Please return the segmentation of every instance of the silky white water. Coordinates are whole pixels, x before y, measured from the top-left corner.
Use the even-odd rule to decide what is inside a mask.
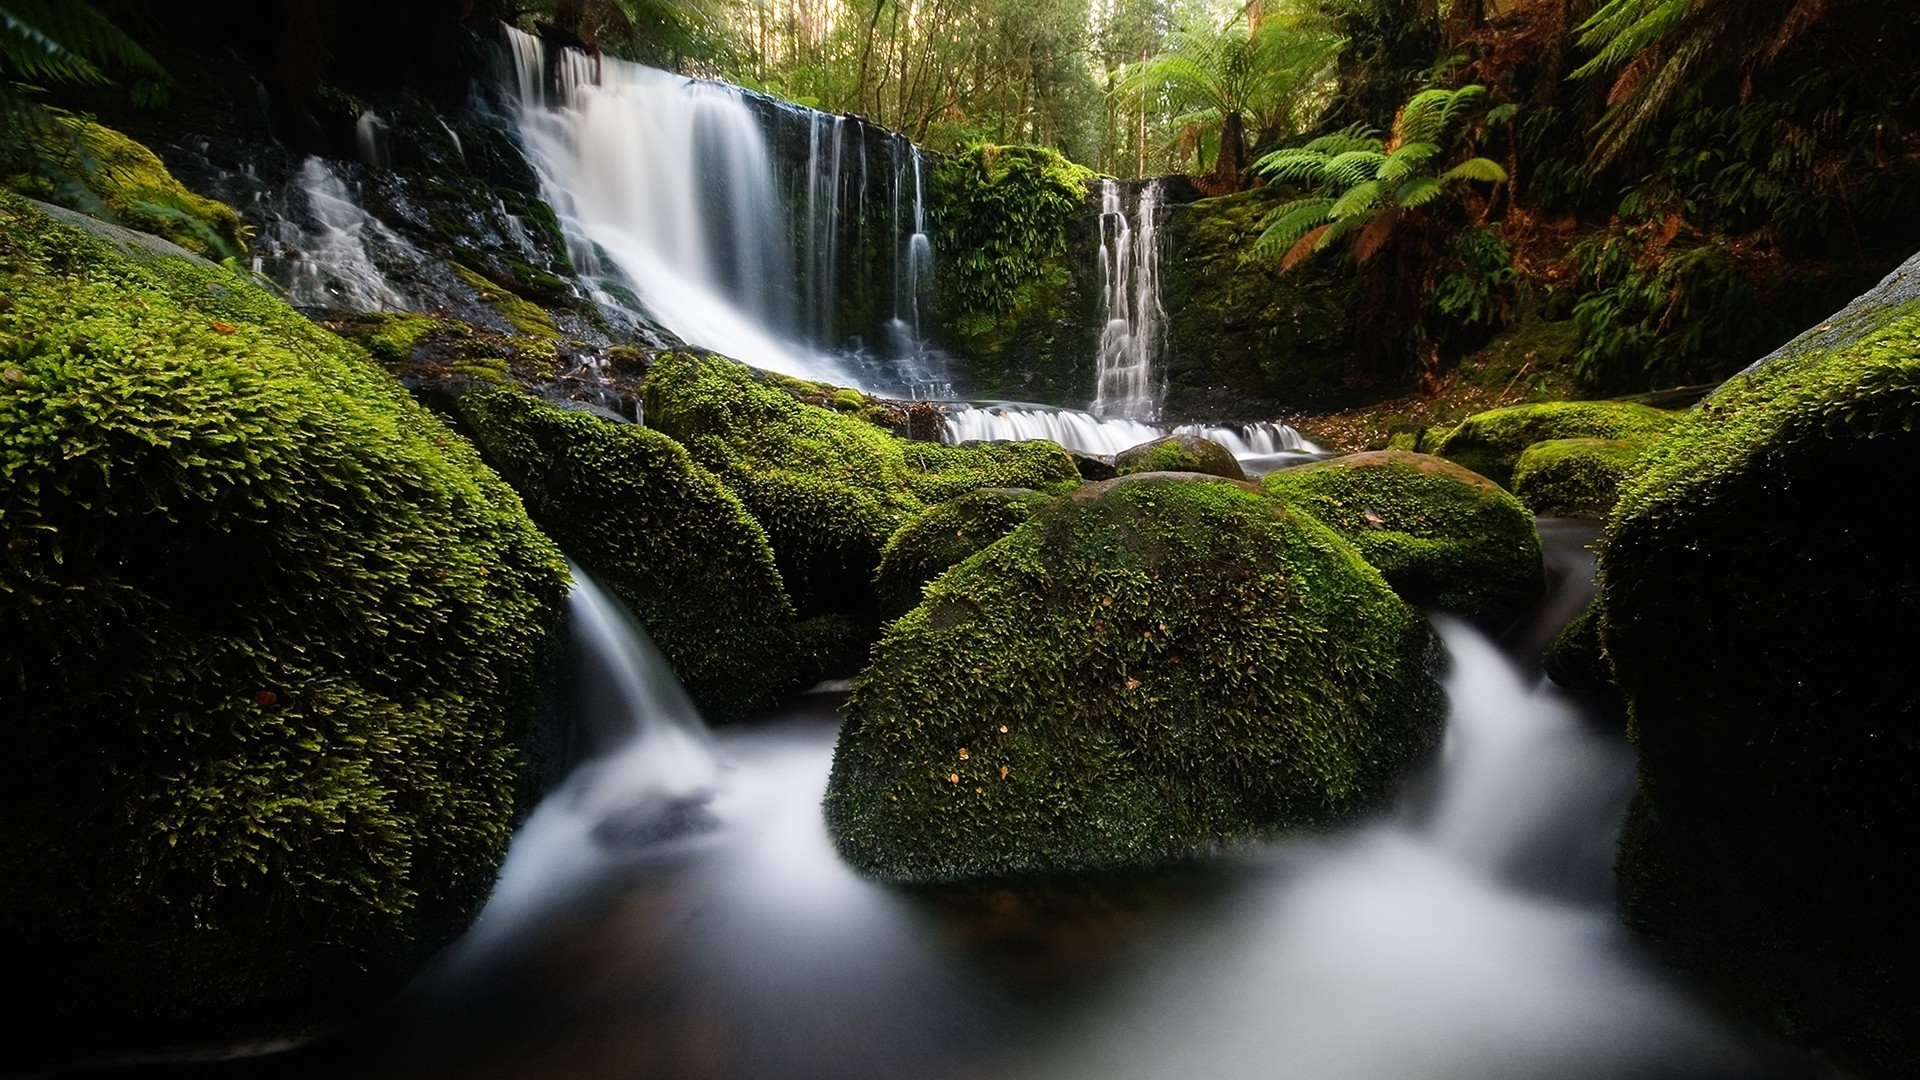
[[[298,306],[366,311],[407,310],[410,304],[374,261],[375,249],[385,248],[416,260],[419,253],[406,240],[365,211],[341,173],[319,157],[307,157],[275,202],[267,224],[256,243],[253,268],[282,286],[290,302]]]
[[[1152,421],[1158,419],[1164,390],[1154,372],[1165,319],[1159,284],[1161,253],[1158,218],[1162,191],[1158,180],[1146,182],[1137,193],[1132,214],[1128,213],[1120,182],[1100,180],[1101,204],[1098,257],[1101,276],[1102,325],[1096,357],[1096,391],[1091,411],[1100,417]]]
[[[1083,454],[1111,455],[1171,433],[1195,435],[1218,441],[1232,453],[1250,475],[1261,475],[1279,467],[1324,456],[1324,452],[1289,426],[1274,421],[1240,425],[1181,424],[1170,428],[1123,417],[1104,417],[1081,411],[1018,403],[997,402],[950,406],[945,412],[945,441],[950,442],[1046,439]]]

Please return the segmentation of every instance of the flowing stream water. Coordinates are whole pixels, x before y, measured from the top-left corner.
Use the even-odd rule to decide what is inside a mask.
[[[1159,237],[1160,182],[1148,181],[1137,191],[1132,215],[1126,211],[1124,190],[1118,180],[1100,180],[1099,257],[1101,273],[1102,324],[1096,360],[1096,391],[1091,411],[1098,416],[1151,422],[1158,419],[1165,390],[1154,373],[1165,317],[1159,284],[1162,253]]]
[[[1476,630],[1442,618],[1451,715],[1443,752],[1384,818],[1322,835],[1251,845],[1176,869],[1012,888],[901,890],[864,881],[836,859],[819,812],[836,731],[838,695],[816,694],[774,716],[708,733],[644,636],[605,594],[584,582],[575,594],[582,763],[523,826],[478,926],[379,1018],[298,1051],[219,1067],[273,1077],[384,1077],[860,1080],[903,1077],[1368,1080],[1801,1076],[1800,1066],[1716,1018],[1637,953],[1611,911],[1609,868],[1614,837],[1632,781],[1631,749]],[[1548,527],[1562,609],[1589,593],[1591,528]]]

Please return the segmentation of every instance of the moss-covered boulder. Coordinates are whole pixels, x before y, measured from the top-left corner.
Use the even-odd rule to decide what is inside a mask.
[[[1598,401],[1540,403],[1496,409],[1469,417],[1442,438],[1431,452],[1463,465],[1510,489],[1518,459],[1528,447],[1543,441],[1583,438],[1626,441],[1642,441],[1658,437],[1674,423],[1675,414],[1633,403]]]
[[[983,487],[1022,487],[1058,492],[1080,483],[1072,459],[1054,443],[1034,442],[949,446],[903,440],[858,417],[806,404],[752,369],[718,356],[678,352],[657,357],[645,384],[647,422],[681,442],[696,461],[720,477],[766,530],[779,568],[801,617],[835,613],[870,625],[877,620],[872,579],[888,538],[928,506]]]
[[[1409,603],[1436,605],[1494,626],[1509,622],[1537,600],[1543,587],[1542,549],[1532,515],[1516,498],[1486,478],[1448,461],[1407,451],[1389,450],[1358,454],[1273,472],[1261,482],[1268,493],[1322,521],[1347,538]]]
[[[414,402],[364,355],[227,270],[180,258],[136,257],[0,195],[0,750],[15,767],[0,796],[0,949],[11,983],[27,989],[0,1021],[15,1062],[78,1032],[87,1049],[289,1032],[370,1007],[466,925],[489,889],[528,791],[519,748],[530,739],[568,583],[564,560],[470,446]]]
[[[1631,922],[1655,935],[1689,968],[1712,975],[1778,1030],[1823,1048],[1870,1076],[1909,1076],[1920,1070],[1920,936],[1914,933],[1912,891],[1899,867],[1909,863],[1920,826],[1920,753],[1909,628],[1920,624],[1920,548],[1904,525],[1906,479],[1920,469],[1920,259],[1853,306],[1717,390],[1647,451],[1612,515],[1601,551],[1606,651],[1630,705],[1643,785],[1621,854],[1622,895]]]
[[[1173,434],[1126,449],[1115,455],[1114,467],[1118,475],[1146,472],[1195,472],[1237,480],[1246,480],[1246,475],[1239,462],[1227,448],[1214,440],[1192,434]]]
[[[1597,596],[1551,640],[1542,659],[1545,672],[1558,685],[1577,694],[1592,696],[1616,696],[1611,670],[1600,634],[1604,611],[1602,601]]]
[[[1532,445],[1523,452],[1515,465],[1512,482],[1513,493],[1537,515],[1604,520],[1616,501],[1619,487],[1630,475],[1647,442],[1588,438],[1546,440]]]
[[[522,496],[534,520],[576,560],[631,607],[702,711],[713,719],[731,719],[774,702],[780,693],[819,673],[803,669],[792,631],[795,616],[763,529],[732,493],[670,438],[650,429],[544,403],[519,391],[493,385],[459,395],[456,408],[486,456]]]
[[[1189,474],[1139,474],[1081,488],[934,581],[921,605],[891,627],[847,701],[825,805],[829,828],[842,855],[859,870],[885,879],[927,881],[1144,864],[1192,854],[1218,842],[1343,819],[1382,800],[1402,768],[1435,745],[1441,711],[1435,640],[1423,621],[1338,534],[1243,484]]]
[[[1020,488],[991,488],[972,492],[929,509],[895,533],[883,551],[875,579],[882,618],[891,622],[921,602],[924,586],[950,568],[1014,530],[1039,508],[1052,502],[1055,496]]]
[[[85,205],[76,188],[43,178],[17,177],[12,185],[26,193],[88,210],[103,210],[124,225],[158,235],[193,253],[216,259],[245,254],[249,232],[237,211],[221,202],[200,196],[182,186],[149,148],[119,132],[82,117],[59,115],[54,119],[55,128],[42,137],[41,152],[60,169],[83,182],[85,191],[98,199],[99,206]]]

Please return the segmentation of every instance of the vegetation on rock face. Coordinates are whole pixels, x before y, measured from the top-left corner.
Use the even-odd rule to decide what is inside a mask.
[[[1071,458],[1055,444],[1034,442],[959,446],[907,442],[861,419],[803,403],[750,369],[719,356],[667,353],[656,359],[645,386],[648,423],[678,440],[694,458],[731,488],[766,530],[784,580],[801,616],[834,613],[871,624],[875,618],[872,576],[888,538],[927,506],[981,487],[1025,487],[1058,492],[1080,482]]]
[[[1498,409],[1468,417],[1437,443],[1433,452],[1511,489],[1516,464],[1527,448],[1540,441],[1586,438],[1625,441],[1652,439],[1666,431],[1674,422],[1675,414],[1637,404],[1617,402],[1551,402]]]
[[[894,880],[944,880],[1149,863],[1196,853],[1217,842],[1340,820],[1382,799],[1401,769],[1435,744],[1441,707],[1432,632],[1346,541],[1304,514],[1290,512],[1244,484],[1141,474],[1093,485],[1061,500],[932,583],[922,604],[891,627],[849,698],[826,801],[827,823],[843,856],[864,872]]]
[[[1511,495],[1486,478],[1441,458],[1387,449],[1280,470],[1263,479],[1263,488],[1286,504],[1315,517],[1349,540],[1408,603],[1435,605],[1495,626],[1509,622],[1537,600],[1543,586],[1542,551],[1532,514]]]
[[[1911,782],[1917,764],[1909,639],[1898,630],[1920,620],[1920,554],[1907,531],[1886,516],[1889,476],[1909,476],[1920,464],[1920,306],[1911,262],[1877,291],[1716,392],[1647,451],[1613,512],[1601,552],[1606,651],[1630,703],[1643,787],[1621,852],[1622,893],[1629,919],[1664,942],[1686,967],[1709,973],[1776,1027],[1880,1076],[1908,1075],[1919,1066],[1920,959],[1913,947],[1911,892],[1891,869],[1909,860],[1920,817]]]
[[[1545,672],[1555,683],[1572,692],[1585,695],[1618,695],[1613,684],[1612,671],[1600,637],[1605,608],[1597,596],[1552,639],[1542,660]]]
[[[1615,502],[1620,485],[1628,479],[1647,442],[1589,438],[1547,440],[1530,445],[1520,456],[1513,471],[1512,488],[1516,496],[1536,515],[1605,519]]]
[[[1174,434],[1126,449],[1115,455],[1114,468],[1119,475],[1146,472],[1186,472],[1212,475],[1234,480],[1246,480],[1246,475],[1238,461],[1226,447],[1208,438],[1187,434]]]
[[[692,460],[676,442],[657,431],[547,404],[516,390],[489,386],[459,396],[456,407],[490,462],[522,496],[533,519],[597,580],[617,594],[639,619],[703,713],[714,719],[731,719],[774,702],[778,694],[819,673],[801,668],[791,630],[794,614],[764,532],[732,492]]]
[[[990,488],[974,491],[931,508],[902,527],[887,541],[875,578],[882,620],[893,621],[920,603],[925,585],[978,551],[1011,532],[1041,507],[1050,504],[1056,496],[1019,488]]]
[[[529,738],[568,579],[563,559],[469,445],[414,403],[364,355],[227,270],[176,258],[129,256],[10,197],[0,202],[0,600],[0,738],[10,759],[28,764],[0,790],[0,943],[12,977],[36,989],[9,1012],[10,1047],[42,1045],[61,1036],[58,1018],[85,1017],[87,1043],[210,1039],[284,1032],[370,1006],[465,926],[489,889],[526,794],[520,747]]]

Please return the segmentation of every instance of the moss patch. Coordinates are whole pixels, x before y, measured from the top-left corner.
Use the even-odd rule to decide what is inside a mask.
[[[721,357],[680,352],[658,356],[645,386],[648,422],[681,442],[697,461],[723,479],[767,531],[784,580],[802,617],[833,612],[869,625],[876,621],[872,578],[887,539],[927,506],[982,487],[1024,487],[1058,492],[1079,484],[1072,459],[1051,442],[947,446],[901,440],[860,419],[803,403],[748,368]]]
[[[524,795],[518,746],[529,737],[568,578],[560,555],[469,445],[418,406],[362,353],[226,270],[175,258],[132,258],[9,197],[0,202],[0,464],[0,737],[9,760],[31,763],[0,789],[0,943],[12,977],[35,989],[9,1016],[37,1043],[60,1038],[61,1020],[84,1017],[86,1047],[281,1033],[367,1006],[464,927],[491,885]]]
[[[478,292],[482,301],[488,304],[521,333],[535,338],[558,339],[561,335],[545,310],[476,272],[458,263],[448,263],[449,268],[464,282]]]
[[[1543,584],[1542,551],[1532,514],[1515,498],[1485,478],[1437,457],[1388,449],[1277,471],[1263,479],[1264,490],[1324,522],[1354,544],[1406,601],[1417,604],[1433,604],[1492,625],[1502,625],[1520,614],[1538,598]]]
[[[1036,513],[1026,524],[937,579],[922,604],[890,628],[848,701],[826,801],[828,825],[843,856],[865,873],[896,880],[941,880],[1144,864],[1189,855],[1221,841],[1335,821],[1382,800],[1401,768],[1435,744],[1441,707],[1431,632],[1344,540],[1306,515],[1286,511],[1246,485],[1195,477],[1142,474],[1091,486]]]
[[[896,532],[886,545],[875,578],[882,620],[892,621],[919,604],[925,585],[947,570],[1014,530],[1037,510],[1053,501],[1054,496],[1019,488],[990,488],[972,492],[929,509]]]
[[[1622,402],[1593,401],[1540,403],[1498,409],[1468,417],[1437,443],[1433,452],[1510,488],[1515,467],[1526,448],[1540,441],[1586,438],[1630,441],[1655,438],[1674,423],[1675,414],[1642,405]]]
[[[1114,457],[1114,468],[1119,475],[1143,472],[1195,472],[1243,481],[1246,477],[1238,461],[1227,448],[1212,440],[1200,436],[1176,434],[1123,450]]]
[[[1604,605],[1597,596],[1553,638],[1543,658],[1544,670],[1556,684],[1580,695],[1615,695],[1611,667],[1606,657],[1600,633],[1604,615]]]
[[[732,493],[668,437],[656,431],[550,405],[511,388],[487,387],[460,395],[456,406],[490,461],[521,494],[534,518],[566,551],[632,609],[703,712],[715,719],[732,719],[768,704],[817,671],[802,669],[791,628],[795,617],[763,530]]]
[[[1636,441],[1578,438],[1549,440],[1533,444],[1518,458],[1513,475],[1513,491],[1533,512],[1539,515],[1605,519],[1616,500],[1619,487],[1630,475],[1647,441]]]
[[[1778,1031],[1807,1039],[1879,1076],[1920,1070],[1920,958],[1911,947],[1911,893],[1889,869],[1909,862],[1920,819],[1912,782],[1920,761],[1915,732],[1909,627],[1920,621],[1920,549],[1889,514],[1889,480],[1920,469],[1920,303],[1911,296],[1912,263],[1876,293],[1713,394],[1646,453],[1613,512],[1601,552],[1606,650],[1631,705],[1643,790],[1621,859],[1622,893],[1630,920],[1662,940],[1687,967],[1712,974]]]

